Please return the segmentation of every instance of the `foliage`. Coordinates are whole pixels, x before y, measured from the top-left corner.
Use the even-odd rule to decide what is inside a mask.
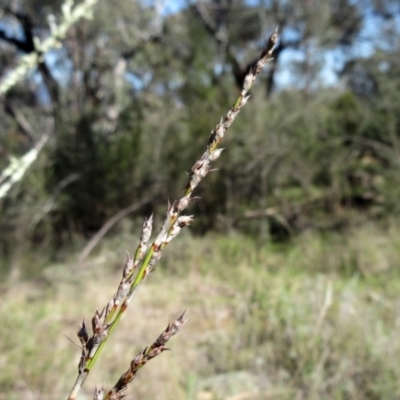
[[[226,160],[219,174],[211,175],[209,187],[197,190],[204,201],[195,206],[199,219],[194,229],[203,233],[211,229],[228,230],[233,228],[282,240],[304,229],[341,229],[368,218],[384,218],[398,209],[398,107],[399,103],[398,54],[399,33],[386,10],[398,11],[387,1],[376,6],[373,2],[319,2],[315,9],[298,2],[265,1],[252,5],[238,1],[227,8],[220,2],[197,2],[173,14],[164,14],[149,2],[99,2],[92,21],[81,20],[71,28],[61,49],[46,60],[51,76],[39,70],[23,85],[17,85],[4,97],[2,149],[3,154],[21,155],[31,148],[42,130],[52,131],[39,168],[31,170],[42,184],[40,203],[44,211],[32,216],[29,209],[30,185],[19,184],[9,198],[19,198],[17,205],[8,200],[1,202],[0,226],[9,233],[4,248],[16,242],[17,237],[38,241],[48,238],[55,244],[66,243],[78,235],[90,236],[120,210],[151,197],[145,207],[153,208],[178,195],[185,178],[183,172],[195,157],[212,120],[220,118],[220,110],[230,106],[230,93],[239,83],[256,53],[260,36],[272,20],[281,22],[282,36],[272,68],[262,76],[268,89],[254,89],[251,94],[252,110],[246,111],[229,139]],[[51,11],[58,18],[57,4],[43,3],[36,9],[29,2],[20,6],[33,23],[33,31],[44,36],[49,32],[48,23],[40,16]],[[371,56],[359,56],[356,51],[363,39],[368,18],[390,22],[381,33],[386,41],[370,38]],[[334,86],[326,87],[324,79],[325,58],[334,51],[341,54],[342,69]],[[9,61],[14,53],[10,42],[1,52]],[[25,226],[19,226],[14,213],[15,207],[24,215]],[[290,77],[286,88],[281,82],[280,71]],[[17,109],[32,128],[29,134]],[[285,55],[298,54],[294,61],[285,61]],[[17,17],[7,13],[7,21],[19,22]]]

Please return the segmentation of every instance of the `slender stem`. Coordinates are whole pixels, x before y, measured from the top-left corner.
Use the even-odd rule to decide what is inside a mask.
[[[257,76],[265,65],[269,61],[278,38],[277,28],[270,38],[258,61],[250,70],[245,78],[242,90],[234,105],[215,127],[212,131],[205,151],[192,167],[187,184],[183,192],[183,197],[168,206],[162,228],[146,254],[143,249],[151,234],[151,229],[144,224],[140,243],[134,257],[132,266],[132,258],[128,258],[127,264],[124,270],[123,277],[116,294],[101,313],[96,312],[92,320],[93,336],[89,339],[84,322],[78,334],[83,345],[82,355],[79,367],[79,375],[68,400],[74,400],[78,392],[96,361],[110,334],[114,330],[126,309],[134,293],[154,267],[161,257],[164,249],[170,241],[178,235],[181,229],[192,222],[192,216],[180,216],[193,200],[191,196],[194,190],[203,178],[210,172],[212,163],[220,156],[222,149],[217,149],[225,133],[248,100],[247,94]],[[135,277],[132,282],[133,272],[145,253],[145,257]],[[144,351],[141,356],[143,357],[148,354]]]

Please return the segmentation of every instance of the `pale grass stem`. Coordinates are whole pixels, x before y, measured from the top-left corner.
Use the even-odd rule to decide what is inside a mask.
[[[248,93],[256,78],[267,62],[271,60],[272,53],[278,39],[278,29],[276,29],[270,37],[258,60],[253,64],[245,78],[241,92],[233,106],[211,132],[205,152],[193,165],[181,198],[168,205],[165,217],[160,232],[148,249],[148,242],[151,236],[153,221],[152,216],[144,222],[139,244],[134,256],[128,254],[120,283],[116,293],[101,312],[96,311],[92,319],[92,337],[89,336],[84,319],[78,331],[78,336],[82,345],[82,352],[78,368],[78,376],[67,400],[75,400],[80,389],[86,379],[111,333],[127,308],[134,293],[149,274],[160,259],[167,244],[178,235],[182,228],[190,224],[193,220],[193,216],[182,216],[181,213],[197,198],[191,197],[194,190],[200,182],[212,169],[212,164],[221,154],[224,149],[217,149],[226,132],[248,100]],[[119,394],[134,377],[137,371],[149,360],[163,351],[165,342],[184,325],[183,314],[174,323],[168,327],[152,346],[140,353],[132,362],[127,372],[123,374],[117,384],[109,391],[104,399],[111,400],[119,399],[123,396]],[[103,399],[104,391],[96,388],[94,399]]]

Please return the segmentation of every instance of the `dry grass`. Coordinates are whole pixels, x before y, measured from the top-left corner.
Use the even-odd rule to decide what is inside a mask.
[[[400,348],[397,338],[400,325],[399,266],[400,261],[399,230],[396,226],[387,230],[369,226],[352,231],[347,237],[336,236],[324,237],[314,234],[299,238],[288,247],[262,246],[243,236],[192,238],[187,234],[181,237],[180,246],[172,246],[166,254],[163,265],[142,288],[121,326],[114,334],[88,381],[81,398],[93,398],[92,389],[96,383],[103,382],[109,387],[120,377],[122,365],[127,365],[145,345],[152,342],[165,327],[165,320],[174,320],[176,311],[184,305],[189,309],[190,319],[183,334],[175,340],[175,352],[165,354],[144,371],[139,372],[138,379],[128,391],[128,398],[190,399],[396,399],[400,394],[398,381]],[[82,308],[92,309],[107,295],[111,296],[120,277],[119,268],[105,268],[116,260],[107,256],[128,246],[134,238],[127,238],[117,246],[111,242],[95,257],[88,260],[86,269],[71,274],[71,266],[61,265],[48,268],[40,279],[9,289],[3,293],[0,313],[3,323],[1,334],[1,398],[48,399],[62,396],[67,390],[76,368],[70,359],[75,351],[77,363],[79,351],[62,334],[73,338]],[[378,260],[387,268],[376,268],[376,263],[366,264],[364,253],[369,254],[372,260]],[[326,301],[331,287],[331,302]],[[373,246],[378,236],[380,245]],[[90,284],[82,284],[89,276]]]

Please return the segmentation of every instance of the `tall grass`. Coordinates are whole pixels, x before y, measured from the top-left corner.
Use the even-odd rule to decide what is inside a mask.
[[[108,385],[119,379],[122,364],[128,367],[141,343],[152,343],[166,318],[173,320],[175,311],[185,305],[191,318],[179,340],[179,345],[172,354],[161,357],[138,376],[137,381],[127,394],[134,393],[136,398],[156,398],[161,400],[214,399],[394,399],[399,397],[400,349],[397,338],[399,328],[400,250],[398,221],[387,227],[371,225],[356,228],[345,234],[322,235],[315,233],[297,237],[287,246],[268,244],[261,246],[257,241],[243,235],[192,237],[187,231],[165,254],[163,265],[141,289],[130,312],[139,317],[123,319],[123,329],[116,330],[104,349],[98,366],[81,392],[81,398],[92,398],[94,384],[104,382]],[[113,287],[120,274],[115,254],[123,251],[136,237],[126,234],[118,239],[112,238],[102,244],[102,248],[86,262],[84,268],[71,273],[72,264],[52,265],[33,283],[22,283],[3,292],[0,313],[2,324],[0,346],[0,398],[15,399],[54,399],[67,390],[76,371],[70,357],[75,348],[60,332],[72,337],[83,303],[88,310],[94,308]],[[364,254],[370,256],[371,263],[366,266]],[[376,259],[384,268],[376,268]]]
[[[270,60],[278,38],[277,28],[269,39],[258,60],[252,65],[244,79],[241,93],[232,107],[211,132],[206,148],[203,154],[193,165],[181,198],[168,205],[164,220],[160,231],[156,238],[150,246],[148,243],[152,234],[153,218],[146,219],[143,226],[138,247],[134,255],[129,254],[122,272],[122,278],[114,295],[100,311],[96,310],[91,320],[92,333],[90,335],[84,318],[77,333],[82,349],[80,360],[78,364],[78,374],[69,396],[67,400],[75,400],[81,388],[97,360],[100,353],[125,312],[134,294],[159,261],[166,246],[180,233],[181,229],[193,222],[193,216],[180,215],[196,198],[192,197],[193,191],[212,169],[213,162],[219,158],[223,149],[218,148],[226,132],[247,102],[249,98],[248,94],[257,76]],[[122,393],[130,382],[135,378],[137,371],[141,368],[150,360],[163,352],[167,341],[182,328],[185,322],[183,314],[165,330],[153,344],[143,350],[131,361],[129,369],[122,375],[112,389],[105,394],[103,388],[95,389],[94,400],[115,400],[123,397]]]

